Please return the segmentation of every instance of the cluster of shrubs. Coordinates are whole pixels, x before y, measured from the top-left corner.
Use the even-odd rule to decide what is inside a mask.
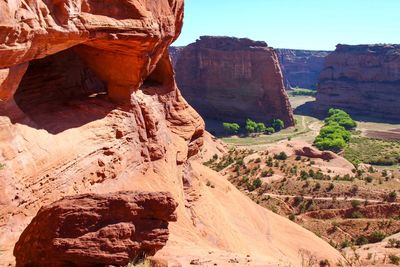
[[[386,234],[384,232],[380,231],[374,231],[367,237],[362,235],[358,237],[354,240],[354,244],[359,246],[365,245],[370,243],[374,243],[381,242],[386,236]],[[342,248],[351,247],[353,244],[352,242],[348,240],[344,240],[341,244],[340,247]]]
[[[272,134],[281,130],[285,127],[284,122],[280,119],[275,119],[273,120],[271,125],[270,126],[266,126],[265,124],[261,122],[257,122],[247,118],[245,126],[246,131],[248,134],[257,133]],[[224,122],[223,125],[224,131],[228,134],[238,134],[241,128],[241,127],[238,123],[234,123]]]
[[[345,111],[338,109],[330,109],[328,113],[329,115],[325,120],[325,125],[321,129],[319,134],[314,141],[314,145],[318,148],[322,150],[329,150],[334,152],[338,152],[342,150],[350,140],[351,135],[350,130],[354,129],[357,125],[355,121]]]

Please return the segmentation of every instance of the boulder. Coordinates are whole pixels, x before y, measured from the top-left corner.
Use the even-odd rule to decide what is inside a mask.
[[[66,197],[49,205],[42,207],[22,234],[15,246],[14,253],[16,260],[16,266],[52,266],[56,267],[79,266],[85,267],[96,266],[116,265],[120,266],[127,265],[130,261],[145,256],[152,256],[166,244],[169,235],[168,222],[177,220],[175,212],[177,204],[169,193],[152,193],[124,191],[106,194],[86,194]]]
[[[304,146],[303,148],[295,150],[295,154],[299,156],[302,156],[310,158],[317,158],[321,159],[326,160],[328,161],[338,157],[336,154],[330,151],[321,151],[313,147],[308,146]]]

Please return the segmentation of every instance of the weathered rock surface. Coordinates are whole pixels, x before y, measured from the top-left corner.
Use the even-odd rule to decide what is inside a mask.
[[[316,89],[318,81],[320,74],[324,67],[325,57],[329,55],[330,51],[315,51],[307,50],[285,49],[276,49],[280,63],[283,75],[286,88],[293,88],[297,87],[311,89]]]
[[[324,112],[331,107],[341,108],[352,114],[371,116],[379,118],[400,119],[400,107],[398,103],[400,100],[400,45],[358,45],[354,46],[346,45],[338,45],[335,51],[326,58],[325,68],[320,76],[317,97],[316,110],[320,112]]]
[[[298,87],[303,88],[316,89],[320,74],[324,67],[325,57],[331,53],[331,51],[298,50],[296,49],[281,49],[277,48],[275,50],[277,54],[282,72],[285,85],[287,89]],[[176,67],[176,64],[184,47],[171,46],[169,50],[173,66]]]
[[[1,254],[0,265],[6,265],[13,261],[11,251],[19,235],[40,207],[56,201],[61,197],[88,192],[103,193],[125,190],[137,190],[139,177],[144,174],[163,180],[163,171],[153,169],[155,161],[163,161],[161,169],[168,169],[178,179],[181,167],[188,158],[197,154],[203,143],[204,124],[201,118],[185,101],[176,87],[167,50],[169,45],[180,33],[183,15],[183,1],[173,0],[128,2],[108,1],[33,1],[9,1],[0,3],[0,163],[6,166],[0,170],[0,246]]]
[[[277,55],[274,49],[267,46],[266,42],[258,42],[247,39],[242,39],[227,37],[215,37],[203,36],[194,43],[187,46],[180,52],[176,65],[176,79],[182,93],[190,104],[205,118],[227,121],[242,122],[249,118],[266,123],[270,123],[272,119],[282,119],[288,127],[293,125],[293,114],[284,87],[282,75]]]
[[[310,158],[319,158],[325,160],[331,160],[338,157],[336,154],[330,151],[320,151],[317,149],[313,147],[308,146],[304,146],[303,148],[295,150],[295,154],[299,156],[302,156]]]
[[[14,249],[14,254],[16,258],[16,266],[83,266],[102,266],[109,265],[126,266],[131,260],[144,256],[151,256],[165,245],[169,236],[168,221],[177,221],[175,211],[177,204],[169,193],[154,193],[132,192],[126,191],[100,195],[96,194],[84,194],[64,198],[40,209],[38,213],[22,234]]]
[[[258,206],[237,190],[227,181],[198,162],[198,157],[222,152],[204,130],[203,120],[184,100],[175,84],[172,66],[166,48],[180,33],[183,16],[183,0],[97,1],[63,1],[0,1],[0,97],[0,163],[5,165],[0,170],[0,266],[13,266],[15,259],[12,254],[15,243],[41,207],[67,196],[87,193],[102,194],[124,190],[132,191],[169,192],[179,205],[176,210],[177,221],[169,224],[170,235],[166,246],[156,253],[156,258],[171,264],[186,266],[194,259],[219,262],[218,266],[230,266],[229,260],[233,257],[247,262],[249,254],[254,265],[300,264],[298,252],[301,248],[307,249],[319,259],[329,258],[333,263],[340,254],[313,234],[289,221]],[[207,186],[207,181],[216,185],[213,189]],[[279,88],[283,89],[282,80],[277,80]],[[271,66],[277,64],[271,57]]]

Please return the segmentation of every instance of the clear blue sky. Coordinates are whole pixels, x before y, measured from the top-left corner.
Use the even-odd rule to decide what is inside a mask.
[[[200,35],[218,35],[242,37],[246,37],[256,40],[265,40],[271,47],[282,48],[290,48],[320,50],[334,50],[336,44],[400,43],[400,0],[185,0],[185,13],[184,26],[181,36],[173,45],[186,45],[195,41]]]

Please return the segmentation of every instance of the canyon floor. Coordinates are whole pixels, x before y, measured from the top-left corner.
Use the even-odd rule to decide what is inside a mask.
[[[299,224],[325,240],[345,255],[345,266],[394,266],[398,264],[400,240],[398,234],[400,230],[400,203],[397,193],[400,187],[400,172],[398,164],[387,166],[381,166],[362,163],[355,165],[350,162],[367,162],[380,157],[386,159],[400,154],[400,124],[372,121],[367,118],[357,118],[358,126],[349,145],[343,152],[331,159],[323,160],[322,153],[311,147],[314,139],[323,124],[323,120],[312,116],[308,108],[315,98],[306,96],[297,96],[289,98],[295,111],[296,126],[271,135],[261,135],[253,137],[234,136],[221,138],[229,148],[229,152],[223,156],[215,157],[204,164],[219,172],[256,203]],[[304,148],[311,148],[313,152],[310,156],[303,153]],[[287,156],[281,158],[282,152]],[[212,126],[218,126],[216,121]],[[212,187],[212,183],[207,184]]]

